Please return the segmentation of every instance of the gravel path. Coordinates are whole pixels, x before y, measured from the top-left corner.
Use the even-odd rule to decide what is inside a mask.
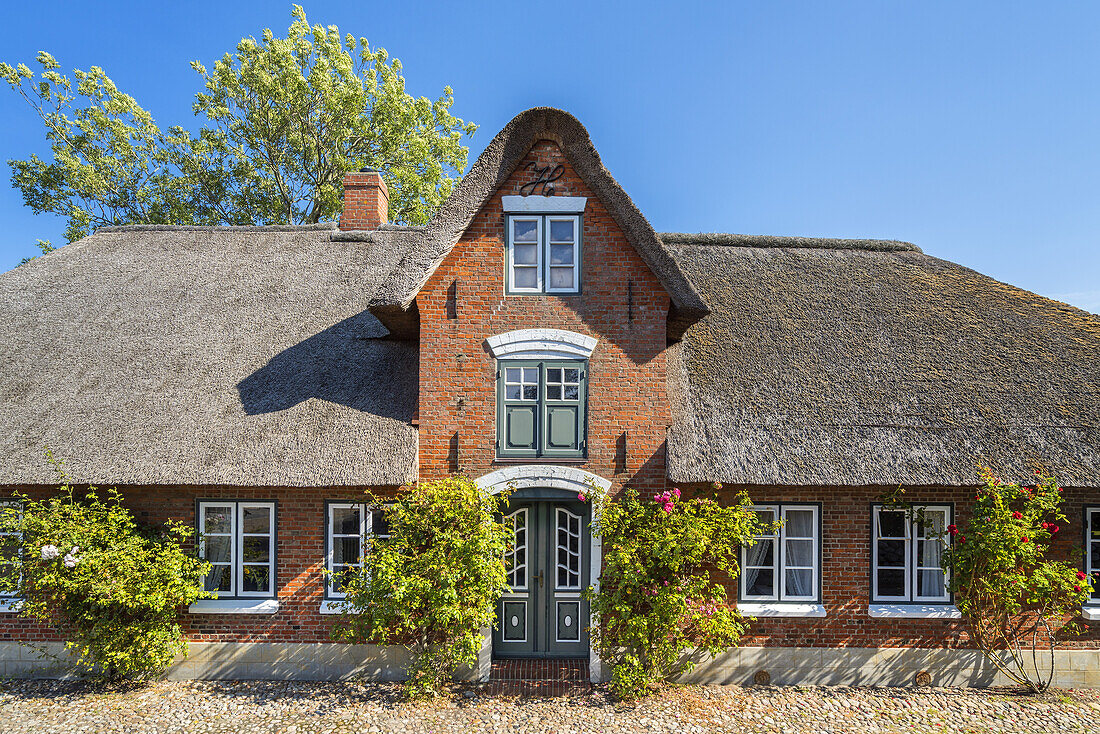
[[[51,681],[0,681],[0,732],[33,732],[37,734],[92,732],[196,732],[289,733],[398,732],[412,734],[432,732],[558,732],[845,732],[1044,732],[1048,734],[1084,731],[1100,719],[1100,691],[1062,691],[1039,697],[1018,696],[1004,692],[957,689],[891,689],[824,687],[762,687],[710,686],[674,687],[649,700],[633,705],[612,704],[600,690],[582,697],[527,699],[479,696],[470,688],[456,688],[452,695],[433,703],[413,705],[399,700],[397,687],[386,684],[249,682],[166,682],[124,689]]]

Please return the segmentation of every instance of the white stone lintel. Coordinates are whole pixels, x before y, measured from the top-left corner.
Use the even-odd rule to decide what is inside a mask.
[[[606,492],[611,488],[611,481],[576,467],[553,465],[535,465],[525,464],[505,467],[489,473],[475,480],[477,485],[495,494],[511,487],[517,490],[527,488],[552,488],[581,493],[593,485]]]
[[[212,600],[207,599],[194,602],[188,608],[189,613],[196,614],[276,614],[279,609],[279,601],[272,599],[246,599]]]
[[[780,602],[767,602],[759,603],[751,602],[749,603],[738,603],[737,608],[743,615],[753,617],[794,617],[809,618],[814,617],[819,618],[826,617],[825,605],[814,603]]]
[[[1100,606],[1086,606],[1082,608],[1082,617],[1086,620],[1093,621],[1100,620]]]
[[[873,604],[868,607],[869,617],[889,619],[893,618],[910,619],[962,619],[962,614],[954,605],[948,604]]]
[[[490,352],[496,359],[565,359],[584,360],[589,358],[593,352],[598,341],[596,338],[575,332],[565,330],[546,328],[531,328],[511,331],[491,336],[486,341]]]
[[[533,213],[548,214],[561,213],[576,214],[583,213],[586,206],[587,197],[571,196],[547,196],[531,195],[527,196],[513,195],[502,196],[503,211],[507,213]]]

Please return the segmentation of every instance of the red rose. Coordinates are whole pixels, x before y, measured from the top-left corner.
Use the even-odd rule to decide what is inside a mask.
[[[1022,536],[1022,541],[1026,543],[1029,542],[1029,538],[1026,536]]]
[[[1079,570],[1077,572],[1077,577],[1079,580],[1083,580],[1087,578],[1086,574],[1083,571]]]
[[[952,524],[947,527],[948,533],[954,536],[958,534],[958,527],[954,524]]]
[[[1081,586],[1079,585],[1075,585],[1074,587],[1074,591],[1076,592],[1080,592],[1081,590]]]
[[[1018,520],[1023,518],[1023,514],[1018,511],[1014,511],[1012,515],[1013,519],[1017,519]]]
[[[1053,535],[1059,532],[1059,526],[1055,525],[1051,525],[1053,526],[1050,526],[1050,531]]]

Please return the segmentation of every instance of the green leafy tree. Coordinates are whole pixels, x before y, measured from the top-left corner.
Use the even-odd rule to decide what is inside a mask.
[[[343,613],[334,629],[335,638],[346,641],[404,645],[412,653],[406,689],[412,698],[435,694],[460,665],[475,666],[482,643],[481,629],[494,624],[496,602],[508,589],[504,554],[513,537],[510,529],[497,518],[506,494],[490,494],[465,477],[461,476],[421,483],[385,507],[391,537],[372,541],[367,565],[342,580],[346,594]],[[372,502],[380,506],[389,500],[372,498]]]
[[[943,567],[950,575],[949,586],[971,632],[972,639],[989,661],[1009,678],[1037,693],[1049,687],[1055,671],[1055,647],[1059,633],[1075,633],[1078,627],[1071,621],[1090,594],[1091,585],[1086,575],[1071,563],[1047,559],[1051,541],[1068,522],[1062,510],[1062,491],[1055,478],[1036,471],[1036,485],[1029,487],[1003,482],[984,467],[979,470],[984,485],[978,489],[971,516],[962,527],[950,526],[948,532],[955,540],[943,556]]]
[[[593,639],[603,661],[611,667],[611,690],[623,699],[639,697],[674,673],[689,670],[694,663],[682,657],[688,647],[714,654],[737,643],[747,626],[743,617],[727,601],[725,588],[710,575],[716,571],[733,580],[739,575],[739,550],[758,534],[758,520],[748,496],[741,493],[732,505],[723,505],[708,497],[682,499],[678,488],[645,502],[631,489],[618,500],[607,501],[595,530],[602,538],[605,564],[597,591],[588,590],[594,615]]]
[[[53,159],[10,160],[13,181],[34,213],[50,213],[67,218],[66,240],[74,241],[99,226],[139,223],[162,224],[280,224],[311,223],[336,218],[341,208],[343,173],[365,167],[379,169],[389,188],[391,221],[423,224],[448,195],[467,164],[468,148],[462,143],[477,127],[450,114],[454,94],[448,86],[435,101],[407,94],[401,63],[362,38],[341,34],[336,26],[309,25],[303,8],[294,5],[292,23],[283,39],[266,29],[259,40],[248,36],[209,69],[197,61],[191,64],[205,84],[193,107],[203,121],[196,135],[177,125],[162,131],[149,112],[117,87],[99,66],[62,75],[59,63],[47,52],[38,53],[39,75],[25,65],[0,64],[0,76],[35,110],[44,124]]]
[[[18,503],[0,511],[0,528],[8,539],[21,537],[17,547],[4,547],[4,586],[22,600],[21,615],[41,621],[59,631],[80,663],[113,679],[151,677],[163,671],[177,654],[187,651],[177,619],[181,609],[198,599],[212,596],[203,591],[202,578],[210,567],[182,548],[192,532],[187,526],[172,521],[159,528],[140,528],[115,488],[102,493],[95,486],[79,497],[59,465],[55,461],[62,483],[59,493],[41,501],[17,494]]]

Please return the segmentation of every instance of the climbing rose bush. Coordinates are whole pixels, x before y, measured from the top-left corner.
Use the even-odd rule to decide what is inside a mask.
[[[333,631],[337,640],[404,645],[411,653],[405,692],[413,698],[435,695],[460,665],[475,666],[482,643],[481,629],[494,625],[497,599],[509,589],[504,554],[512,540],[512,530],[497,517],[509,494],[491,494],[466,477],[458,476],[422,483],[394,500],[372,497],[370,503],[385,507],[391,537],[372,541],[363,569],[346,579],[344,612]]]
[[[972,638],[988,660],[1012,680],[1038,693],[1048,688],[1054,675],[1055,645],[1059,634],[1075,634],[1079,630],[1072,620],[1091,592],[1090,579],[1071,563],[1047,559],[1051,542],[1068,523],[1063,511],[1062,491],[1055,478],[1037,470],[1033,487],[1003,482],[988,469],[981,466],[979,474],[984,486],[978,488],[971,516],[962,527],[952,525],[946,529],[954,540],[943,556],[943,566],[950,575],[949,589],[955,594],[956,605],[968,623]]]
[[[0,530],[11,543],[4,548],[3,587],[22,600],[21,614],[54,627],[66,640],[66,647],[76,655],[80,664],[111,679],[152,677],[160,673],[187,648],[177,621],[180,609],[209,594],[203,591],[202,579],[210,567],[183,547],[193,532],[188,526],[171,521],[160,527],[140,527],[115,488],[102,492],[93,486],[79,496],[58,463],[50,456],[63,483],[57,495],[39,501],[17,494],[18,505],[0,510]]]
[[[722,505],[710,497],[683,498],[678,488],[642,500],[634,490],[627,490],[620,499],[606,502],[593,532],[603,538],[604,566],[598,589],[587,591],[593,614],[592,640],[605,664],[611,666],[611,691],[624,700],[641,696],[672,674],[689,670],[694,663],[683,659],[682,652],[689,647],[714,654],[737,643],[747,627],[744,618],[727,601],[724,587],[710,575],[713,571],[734,580],[739,574],[738,554],[743,545],[751,544],[758,531],[758,522],[749,497],[742,492],[732,505]]]

